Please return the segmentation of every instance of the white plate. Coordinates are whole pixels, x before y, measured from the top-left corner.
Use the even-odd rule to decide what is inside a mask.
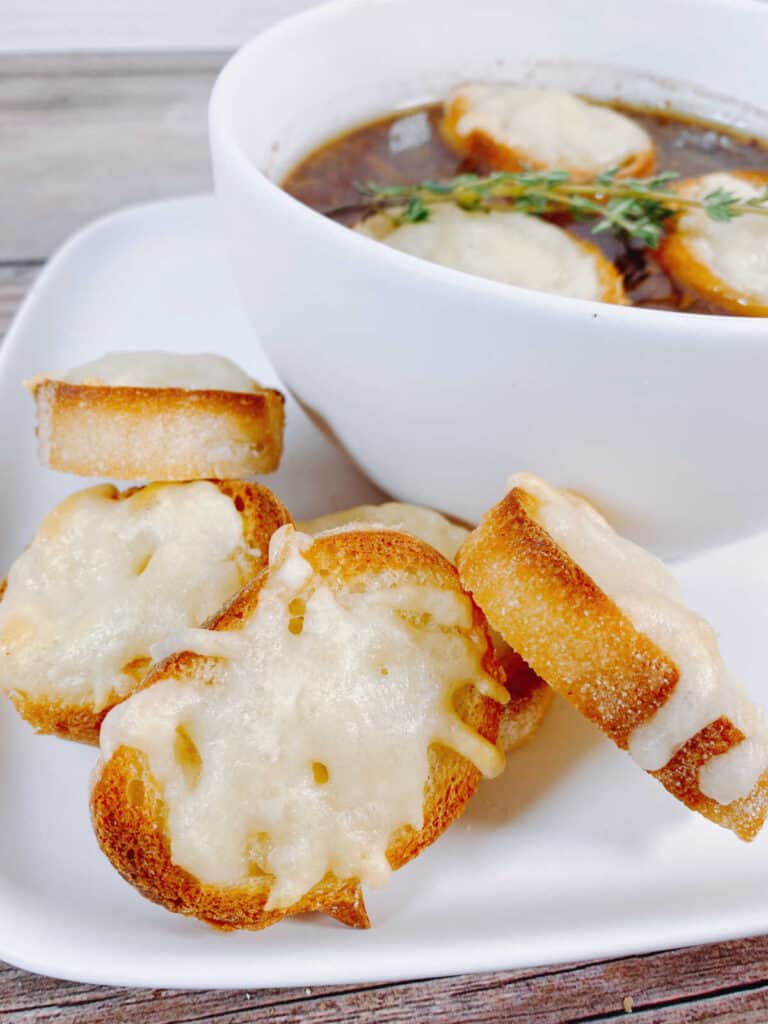
[[[96,847],[87,816],[88,779],[96,751],[32,734],[4,701],[0,707],[0,957],[31,970],[88,982],[173,987],[247,987],[392,980],[623,954],[759,933],[768,927],[768,835],[749,846],[684,809],[566,705],[558,701],[533,744],[511,756],[503,777],[483,786],[463,817],[436,846],[394,876],[387,889],[366,893],[373,929],[357,932],[318,916],[290,920],[262,933],[221,934],[146,902],[116,875]],[[278,383],[239,308],[216,231],[213,200],[195,197],[135,208],[98,222],[70,242],[41,275],[0,352],[0,566],[10,564],[51,504],[88,481],[43,471],[35,460],[32,403],[19,384],[22,378],[76,364],[111,349],[215,350],[232,357],[265,382]],[[679,574],[690,602],[719,625],[726,656],[757,698],[767,696],[768,657],[764,641],[768,616],[768,534],[681,564]],[[375,491],[315,430],[291,401],[285,466],[269,481],[298,518],[376,497]],[[312,325],[306,324],[306,345],[313,344]],[[499,466],[500,482],[513,466]]]

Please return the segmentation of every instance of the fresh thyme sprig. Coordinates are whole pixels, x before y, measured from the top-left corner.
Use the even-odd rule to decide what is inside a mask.
[[[658,247],[668,222],[684,209],[702,209],[712,220],[724,222],[746,214],[768,215],[768,188],[754,198],[745,200],[723,189],[718,189],[700,199],[687,198],[666,186],[679,175],[671,171],[645,178],[618,178],[618,168],[598,176],[590,182],[572,182],[567,172],[553,171],[498,172],[485,176],[462,174],[446,181],[428,180],[412,186],[384,186],[371,182],[356,187],[363,197],[366,210],[391,211],[396,223],[417,223],[428,219],[432,205],[450,202],[467,211],[505,210],[537,215],[568,214],[578,221],[594,221],[592,233],[614,232],[620,236],[637,239],[652,248]]]

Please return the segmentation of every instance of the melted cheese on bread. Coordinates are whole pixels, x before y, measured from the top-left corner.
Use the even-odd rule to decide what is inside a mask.
[[[422,827],[429,745],[440,743],[470,759],[484,775],[493,776],[504,766],[502,753],[461,720],[452,706],[455,692],[468,684],[503,704],[507,692],[483,670],[479,645],[471,639],[472,605],[467,595],[428,584],[394,584],[384,571],[345,589],[314,573],[304,554],[312,539],[286,526],[272,536],[269,573],[259,592],[257,607],[236,631],[190,630],[171,638],[156,652],[159,656],[172,649],[197,652],[219,660],[193,677],[159,679],[109,714],[100,735],[105,760],[122,746],[143,752],[164,796],[172,860],[205,884],[236,885],[255,873],[274,876],[267,909],[290,907],[330,871],[339,879],[358,878],[363,884],[384,885],[391,871],[385,854],[394,834],[403,826]]]
[[[563,229],[537,217],[517,213],[496,211],[485,213],[465,211],[453,205],[446,204],[432,207],[428,221],[396,225],[387,218],[372,218],[373,224],[365,220],[357,229],[402,252],[470,274],[496,281],[556,294],[599,301],[607,295],[606,274],[610,274],[611,283],[620,280],[596,247],[578,240]],[[383,220],[388,221],[388,228],[383,228]]]
[[[683,605],[678,584],[666,566],[652,554],[618,535],[588,501],[552,487],[531,474],[517,474],[510,483],[533,496],[538,504],[534,518],[569,556],[619,608],[638,631],[651,639],[678,667],[679,679],[670,697],[650,720],[632,731],[629,741],[629,753],[642,768],[653,772],[666,766],[678,750],[703,728],[723,715],[747,737],[728,752],[711,758],[699,771],[699,788],[704,795],[723,805],[748,795],[768,767],[768,733],[761,710],[757,708],[723,663],[712,626]]]
[[[378,505],[363,505],[329,514],[299,525],[299,529],[313,536],[324,532],[366,526],[384,526],[408,533],[428,543],[454,564],[458,550],[471,532],[468,528],[454,523],[436,511],[426,507],[406,503],[388,502]],[[509,753],[530,739],[538,729],[550,705],[553,692],[525,663],[490,626],[489,631],[499,662],[504,670],[511,699],[502,710],[497,742],[505,752]]]
[[[0,603],[0,689],[73,702],[92,701],[97,710],[136,685],[129,667],[139,659],[148,662],[150,646],[175,629],[201,623],[243,585],[255,556],[244,544],[242,519],[231,500],[210,482],[153,484],[117,501],[116,489],[106,484],[75,493],[47,515],[32,543],[9,570],[6,591]]]
[[[473,136],[479,135],[492,148],[489,157],[496,169],[512,169],[526,165],[533,168],[566,170],[582,178],[592,177],[635,159],[641,154],[652,154],[652,143],[647,133],[631,119],[609,108],[589,103],[570,93],[554,90],[526,88],[507,83],[470,83],[456,88],[446,102],[447,137],[463,151],[472,154]]]
[[[736,297],[736,302],[749,314],[751,305],[768,309],[768,217],[753,215],[740,216],[725,222],[715,221],[702,210],[693,208],[683,213],[678,219],[674,234],[686,247],[694,264],[704,267]],[[768,179],[759,186],[736,174],[714,173],[681,183],[679,190],[686,197],[700,200],[719,190],[729,192],[741,200],[753,200],[764,194]],[[696,288],[696,280],[686,280],[685,267],[669,268],[681,285],[691,284]]]
[[[256,384],[232,361],[222,356],[208,353],[194,354],[181,354],[158,351],[124,352],[109,353],[95,360],[74,368],[55,378],[73,384],[145,388],[177,388],[185,390],[212,390],[245,393],[253,391]]]

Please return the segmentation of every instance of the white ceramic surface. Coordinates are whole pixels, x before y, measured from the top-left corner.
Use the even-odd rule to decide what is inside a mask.
[[[762,932],[768,929],[768,892],[765,885],[768,833],[749,846],[685,810],[567,706],[557,702],[535,742],[512,756],[502,777],[483,786],[460,821],[434,847],[393,877],[388,889],[366,893],[374,928],[362,934],[316,916],[292,920],[261,933],[223,934],[155,907],[119,879],[97,848],[88,822],[87,791],[95,750],[32,734],[3,699],[0,713],[0,958],[40,972],[87,981],[152,986],[245,987],[387,980],[625,954]],[[201,197],[141,207],[102,220],[71,242],[43,273],[0,351],[0,566],[8,566],[54,501],[89,482],[43,470],[35,462],[32,402],[19,384],[23,377],[90,359],[108,348],[146,347],[188,351],[213,350],[226,354],[269,383],[277,383],[240,309],[225,267],[211,199]],[[679,574],[688,599],[719,627],[726,656],[756,697],[768,702],[768,658],[763,640],[768,609],[768,534],[680,565]],[[293,403],[289,405],[285,467],[268,481],[299,517],[374,497],[370,487],[311,429]]]
[[[400,499],[429,502],[471,520],[502,495],[504,479],[511,470],[530,470],[592,496],[625,533],[667,555],[693,552],[768,524],[768,480],[757,468],[768,428],[768,322],[636,310],[544,295],[477,279],[398,253],[332,223],[280,192],[273,182],[317,142],[377,114],[443,95],[450,84],[467,77],[521,79],[658,104],[671,97],[673,105],[768,134],[768,114],[768,104],[767,5],[741,0],[627,0],[585,6],[581,0],[474,0],[341,0],[290,19],[256,38],[233,58],[218,80],[210,107],[210,131],[217,192],[242,296],[264,344],[287,385],[324,416],[372,478]]]

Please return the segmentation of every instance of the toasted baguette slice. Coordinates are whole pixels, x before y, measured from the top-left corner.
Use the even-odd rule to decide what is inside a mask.
[[[101,732],[102,761],[96,773],[91,803],[97,841],[119,872],[151,900],[224,929],[268,927],[287,915],[319,910],[351,926],[368,927],[361,884],[383,885],[391,874],[435,840],[461,812],[484,774],[493,776],[503,768],[503,756],[495,745],[501,701],[507,700],[483,616],[460,587],[454,567],[428,545],[397,531],[347,530],[311,538],[285,526],[272,537],[269,571],[253,581],[205,628],[170,638],[166,647],[178,650],[153,668],[142,691],[110,713]]]
[[[761,715],[723,665],[712,628],[683,606],[677,586],[669,571],[652,555],[614,533],[602,516],[582,499],[555,489],[528,474],[520,474],[502,502],[490,510],[459,552],[457,561],[462,580],[498,631],[554,689],[563,695],[688,807],[749,841],[760,829],[768,811],[768,735]]]
[[[470,533],[468,528],[452,521],[431,508],[398,502],[387,502],[377,505],[363,505],[328,514],[300,524],[298,528],[311,536],[327,531],[363,524],[384,526],[401,530],[429,544],[454,564],[459,549]],[[498,740],[501,747],[507,754],[535,736],[551,704],[553,691],[495,632],[491,631],[497,658],[503,670],[510,699],[502,708]]]
[[[574,181],[584,181],[618,167],[620,176],[650,174],[656,161],[651,137],[631,118],[603,106],[587,102],[572,94],[555,90],[531,89],[507,83],[466,83],[455,89],[447,98],[441,129],[448,144],[480,169],[515,171],[531,169],[567,171]]]
[[[108,476],[128,480],[186,480],[235,477],[275,471],[280,462],[284,425],[284,399],[280,392],[260,387],[229,361],[214,355],[181,356],[155,352],[115,353],[65,374],[62,379],[35,378],[27,383],[36,402],[39,461],[46,467],[85,476]]]
[[[431,208],[428,221],[398,223],[389,215],[381,213],[368,217],[355,226],[356,230],[402,252],[463,272],[503,283],[550,293],[616,304],[627,304],[621,274],[593,243],[577,238],[563,228],[540,218],[513,212],[492,211],[479,213],[447,204]]]
[[[741,216],[725,222],[715,221],[702,210],[691,209],[678,217],[673,230],[666,235],[657,252],[657,259],[680,288],[693,297],[701,299],[733,314],[749,316],[768,316],[768,218],[761,216]],[[743,200],[754,199],[764,194],[768,184],[768,172],[746,171],[733,171],[726,173],[714,173],[673,183],[673,187],[685,197],[700,200],[719,190],[727,191]]]
[[[10,570],[4,595],[0,587],[0,687],[10,696],[20,713],[38,731],[93,744],[97,743],[100,725],[107,711],[137,689],[151,663],[150,648],[172,630],[200,624],[267,563],[269,538],[278,527],[291,521],[287,511],[271,492],[257,484],[237,481],[155,484],[121,493],[108,484],[75,493],[48,514],[34,540]]]

